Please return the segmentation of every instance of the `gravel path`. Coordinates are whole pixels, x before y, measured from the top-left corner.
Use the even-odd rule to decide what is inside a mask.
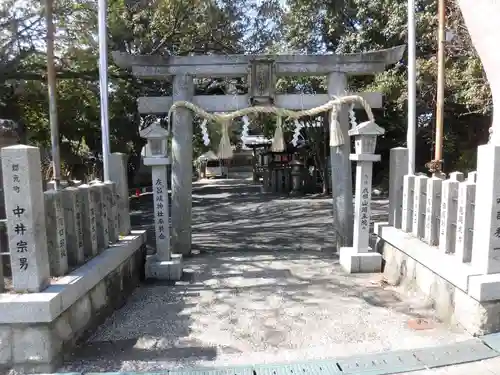
[[[341,271],[331,241],[331,201],[322,197],[299,199],[282,198],[262,195],[249,182],[241,180],[222,180],[196,184],[193,196],[193,247],[197,254],[185,260],[184,280],[173,285],[166,283],[145,284],[133,294],[126,306],[112,315],[87,342],[78,349],[61,371],[147,371],[188,366],[211,366],[290,361],[323,358],[335,358],[363,353],[434,346],[471,338],[456,327],[447,327],[434,320],[432,311],[425,300],[416,295],[402,295],[398,290],[380,285],[380,275],[347,275]],[[148,227],[152,215],[150,198],[144,197],[132,203],[134,226]],[[423,316],[432,322],[430,330],[416,331],[408,327],[408,319]],[[374,202],[375,219],[384,219],[387,201]]]

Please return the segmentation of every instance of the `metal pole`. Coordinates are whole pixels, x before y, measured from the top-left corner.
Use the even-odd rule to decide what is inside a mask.
[[[49,113],[51,137],[52,159],[53,171],[54,189],[57,190],[60,188],[60,158],[58,120],[57,108],[56,81],[56,75],[54,63],[54,40],[55,30],[53,20],[53,0],[46,0],[45,5],[45,11],[47,31],[46,39],[47,47],[47,80],[49,100]]]
[[[107,31],[106,24],[107,2],[106,0],[98,0],[98,27],[99,49],[99,72],[100,90],[101,112],[101,129],[102,145],[103,167],[103,175],[104,181],[110,181],[109,166],[110,147],[109,134],[108,103],[108,79],[107,44]]]
[[[438,74],[437,78],[436,121],[435,159],[436,165],[438,168],[437,172],[441,172],[443,156],[442,154],[443,146],[443,126],[444,96],[445,64],[445,17],[446,12],[445,5],[445,0],[439,0],[438,5],[438,20],[439,24],[438,37]]]
[[[415,175],[416,134],[416,78],[416,39],[415,4],[415,0],[408,0],[408,7],[407,11],[408,15],[408,84],[408,120],[407,137],[408,159],[408,174]]]

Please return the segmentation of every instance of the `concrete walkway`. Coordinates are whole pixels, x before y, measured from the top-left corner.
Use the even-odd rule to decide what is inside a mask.
[[[186,260],[184,280],[173,285],[163,283],[147,284],[138,289],[126,305],[105,322],[90,339],[77,350],[60,371],[149,371],[194,366],[207,367],[337,358],[375,352],[431,347],[467,340],[472,338],[457,327],[448,327],[437,322],[426,300],[417,294],[403,295],[399,290],[380,284],[380,275],[347,275],[341,271],[331,243],[331,200],[320,197],[299,199],[265,196],[249,180],[218,180],[196,184],[193,197],[193,248],[197,254]],[[132,202],[133,222],[136,226],[149,226],[152,221],[152,204],[150,196]],[[416,330],[408,325],[409,320],[424,317],[431,324],[428,330]],[[374,202],[374,219],[384,219],[386,202]],[[413,374],[462,374],[441,369]],[[486,370],[465,372],[487,374]],[[500,361],[489,360],[500,368]]]

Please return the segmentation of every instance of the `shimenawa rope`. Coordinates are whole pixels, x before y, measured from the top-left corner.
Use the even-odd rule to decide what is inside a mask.
[[[340,97],[332,97],[332,99],[323,105],[310,109],[297,111],[271,106],[261,106],[249,107],[229,113],[210,113],[190,102],[186,101],[176,101],[171,107],[168,114],[169,131],[171,130],[172,116],[175,111],[180,108],[185,108],[190,110],[200,117],[220,124],[222,136],[219,148],[219,157],[225,159],[232,158],[232,150],[229,137],[229,127],[235,118],[257,113],[275,114],[278,118],[272,145],[273,151],[283,151],[285,146],[283,138],[282,118],[296,119],[308,116],[315,116],[326,111],[330,111],[330,146],[340,146],[344,144],[345,140],[338,119],[338,114],[339,110],[343,104],[358,103],[362,106],[368,117],[369,121],[374,121],[374,117],[371,109],[367,101],[360,96],[354,95]]]

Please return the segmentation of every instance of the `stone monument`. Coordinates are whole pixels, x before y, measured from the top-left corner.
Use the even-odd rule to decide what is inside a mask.
[[[169,199],[167,177],[167,167],[170,163],[167,144],[168,140],[169,132],[160,125],[158,121],[140,132],[140,136],[147,139],[146,151],[146,155],[144,159],[144,165],[152,167],[152,180],[156,245],[156,254],[149,256],[146,263],[146,277],[168,280],[179,280],[182,276],[182,255],[178,254],[172,254],[170,244],[170,218]]]
[[[380,160],[380,155],[374,154],[376,146],[377,136],[385,134],[385,130],[373,122],[369,121],[360,124],[353,129],[349,131],[349,136],[355,136],[355,154],[350,154],[350,160],[356,162],[356,175],[354,220],[353,247],[344,247],[340,249],[340,263],[345,270],[350,273],[365,272],[381,272],[382,258],[381,254],[372,250],[369,245],[369,237],[371,214],[371,200],[372,178],[373,163]]]
[[[18,124],[11,120],[0,119],[0,148],[1,148],[17,144],[19,140],[18,133],[19,135],[19,129]],[[0,219],[6,219],[5,204],[3,183],[3,179],[1,171],[1,162],[0,165]],[[7,227],[0,227],[0,252],[8,252],[8,244]],[[2,256],[0,256],[0,291],[4,290],[4,282],[3,271],[4,266]]]
[[[17,145],[2,148],[1,153],[3,181],[4,190],[9,197],[5,202],[6,213],[8,225],[9,251],[10,251],[13,288],[14,292],[38,292],[42,290],[48,285],[50,275],[47,243],[46,220],[42,182],[39,148],[23,145]]]

